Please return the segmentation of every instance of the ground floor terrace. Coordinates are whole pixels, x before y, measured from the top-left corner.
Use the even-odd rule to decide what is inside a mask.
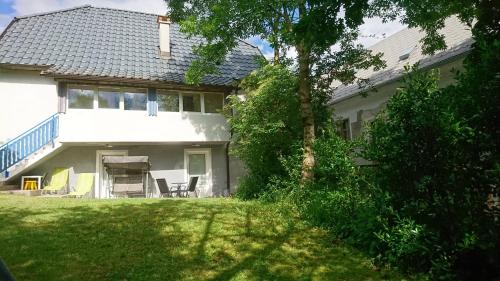
[[[22,177],[45,176],[43,185],[50,185],[55,170],[68,169],[67,184],[61,193],[68,193],[74,191],[82,174],[92,175],[92,189],[83,197],[96,198],[107,198],[124,197],[121,195],[117,196],[115,183],[119,181],[131,181],[140,182],[143,187],[142,197],[155,198],[162,195],[156,179],[164,179],[172,191],[182,184],[188,182],[191,177],[199,177],[196,187],[196,195],[200,197],[212,197],[227,196],[235,191],[238,180],[244,172],[240,161],[228,155],[228,143],[186,143],[164,144],[113,144],[64,144],[62,148],[54,154],[41,161],[14,179],[10,183],[23,188]],[[143,156],[150,163],[143,173],[131,172],[125,169],[110,169],[103,160],[108,156]]]

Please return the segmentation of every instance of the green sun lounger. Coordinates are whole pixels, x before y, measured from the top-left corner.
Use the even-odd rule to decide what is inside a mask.
[[[50,183],[49,185],[44,187],[43,189],[43,193],[47,193],[56,192],[62,191],[67,185],[68,181],[69,169],[67,168],[55,168],[53,172],[51,178]]]
[[[77,183],[75,187],[75,191],[71,192],[64,196],[70,196],[81,197],[92,191],[92,188],[94,184],[94,174],[92,173],[82,173],[80,174],[79,174],[77,179]]]

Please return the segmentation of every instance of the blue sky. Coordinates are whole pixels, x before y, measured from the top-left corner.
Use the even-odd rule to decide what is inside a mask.
[[[16,16],[45,12],[88,4],[100,7],[107,7],[146,12],[150,13],[163,14],[167,11],[163,0],[70,0],[0,0],[0,32],[3,31],[10,21]],[[405,27],[396,22],[383,24],[380,19],[366,19],[365,24],[360,27],[362,36],[359,41],[367,47],[398,31]],[[250,38],[246,41],[259,47],[264,55],[268,57],[272,56],[272,48],[265,42],[259,38]],[[294,57],[294,51],[291,50],[289,55]]]

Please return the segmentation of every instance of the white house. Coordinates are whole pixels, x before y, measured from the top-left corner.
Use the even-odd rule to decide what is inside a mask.
[[[470,28],[464,25],[454,16],[446,20],[444,28],[440,31],[445,37],[447,49],[432,55],[423,55],[420,40],[424,37],[424,33],[418,29],[414,28],[402,30],[368,48],[375,53],[383,53],[383,58],[388,66],[384,69],[379,71],[367,70],[359,71],[357,75],[361,78],[369,79],[369,84],[364,86],[356,84],[346,85],[336,85],[329,105],[334,109],[334,117],[337,121],[339,131],[344,138],[351,139],[360,136],[366,123],[372,121],[378,112],[383,109],[390,97],[396,93],[397,88],[401,86],[401,79],[404,73],[404,66],[419,63],[420,68],[426,69],[439,68],[441,73],[440,85],[445,86],[453,83],[454,79],[453,69],[461,69],[463,60],[470,49],[472,42]]]
[[[221,74],[206,76],[198,87],[184,84],[184,75],[194,56],[192,48],[203,40],[197,37],[189,38],[180,32],[178,25],[170,22],[167,17],[137,12],[83,6],[70,9],[14,18],[0,36],[0,138],[0,181],[18,184],[22,175],[42,175],[58,167],[70,168],[69,186],[73,186],[78,173],[95,173],[93,197],[109,197],[108,176],[103,168],[102,157],[110,155],[148,156],[151,163],[150,175],[153,179],[166,178],[169,183],[186,181],[191,176],[200,176],[198,187],[202,196],[215,196],[228,194],[235,185],[240,169],[237,161],[228,156],[230,133],[225,117],[220,113],[227,96],[237,92],[236,82],[258,67],[255,57],[262,56],[258,49],[242,41],[219,68]]]

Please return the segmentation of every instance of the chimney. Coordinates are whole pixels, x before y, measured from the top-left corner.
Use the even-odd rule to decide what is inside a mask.
[[[163,58],[170,58],[171,54],[170,47],[170,23],[171,25],[170,17],[166,16],[158,16],[159,32],[160,47],[159,45],[160,53],[160,57]]]

